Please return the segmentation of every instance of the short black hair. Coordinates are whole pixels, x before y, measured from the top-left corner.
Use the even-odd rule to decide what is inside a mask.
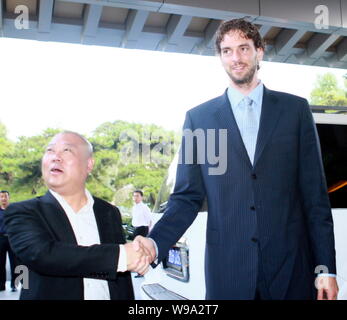
[[[142,196],[140,197],[143,197],[143,192],[140,190],[136,190],[132,193],[138,193]]]
[[[6,194],[10,195],[9,191],[5,190],[1,190],[0,193],[8,193]]]

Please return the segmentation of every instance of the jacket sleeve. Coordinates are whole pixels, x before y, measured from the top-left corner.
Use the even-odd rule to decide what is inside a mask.
[[[300,188],[309,235],[311,246],[313,253],[315,266],[326,266],[326,273],[336,274],[335,250],[332,215],[328,195],[318,136],[315,124],[306,99],[302,110],[301,119],[300,142],[299,176]]]
[[[171,194],[165,211],[162,218],[156,223],[149,235],[156,243],[158,248],[158,262],[160,262],[167,254],[171,246],[175,244],[192,223],[196,217],[205,197],[205,190],[200,167],[197,161],[197,149],[196,140],[194,140],[193,145],[187,145],[185,135],[183,135],[180,151],[180,160],[177,168],[176,181],[173,193]],[[188,111],[183,129],[186,130],[194,130],[190,116]],[[193,159],[188,160],[189,156],[185,153],[192,151],[189,149],[193,147]]]
[[[52,234],[52,232],[43,221],[32,202],[26,204],[23,202],[11,204],[5,212],[5,223],[11,247],[14,253],[20,261],[30,269],[42,275],[64,277],[80,277],[113,280],[117,278],[117,268],[119,253],[119,244],[104,244],[88,246],[81,246],[76,244],[57,241]]]

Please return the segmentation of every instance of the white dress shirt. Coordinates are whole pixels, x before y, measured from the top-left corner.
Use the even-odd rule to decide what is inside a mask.
[[[151,212],[147,205],[145,204],[141,201],[141,202],[134,205],[132,209],[132,225],[135,227],[146,226],[150,226],[151,222]]]
[[[93,208],[94,200],[88,190],[86,190],[87,204],[76,213],[66,201],[64,198],[54,191],[50,190],[51,194],[55,197],[64,210],[72,227],[78,245],[83,246],[89,246],[97,244],[100,244],[100,239],[97,225]],[[87,278],[83,278],[84,290],[84,300],[110,300],[110,295],[107,281],[98,279]],[[126,271],[127,267],[126,254],[124,246],[120,244],[120,253],[117,271]]]

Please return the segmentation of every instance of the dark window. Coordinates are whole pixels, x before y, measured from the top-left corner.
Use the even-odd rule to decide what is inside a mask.
[[[320,140],[323,161],[327,183],[331,205],[332,208],[347,208],[347,125],[325,124],[317,124],[317,128]]]

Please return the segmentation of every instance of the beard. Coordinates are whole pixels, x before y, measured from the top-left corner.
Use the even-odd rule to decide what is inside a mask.
[[[240,85],[249,84],[251,83],[258,68],[258,61],[255,61],[249,70],[242,78],[238,78],[233,75],[231,71],[229,72],[227,71],[228,74],[230,78],[236,85]]]

